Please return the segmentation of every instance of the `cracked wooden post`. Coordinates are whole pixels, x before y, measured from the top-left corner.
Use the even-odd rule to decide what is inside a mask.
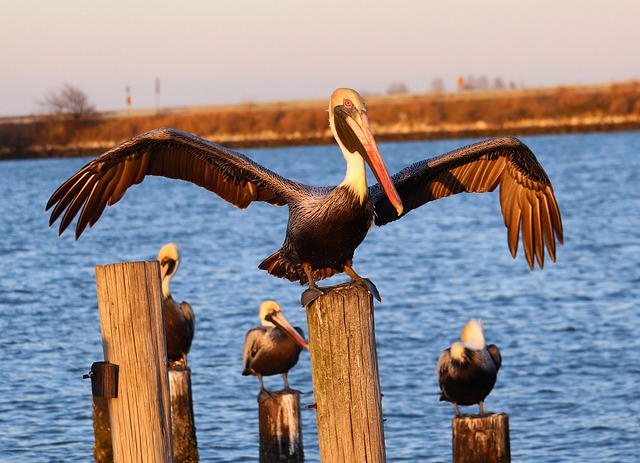
[[[508,415],[504,413],[498,414],[472,415],[465,415],[453,418],[452,422],[453,440],[453,463],[482,463],[486,462],[499,463],[507,463],[511,462],[510,453],[510,443],[508,419]]]
[[[148,261],[96,266],[95,270],[105,361],[119,366],[117,397],[108,399],[111,423],[114,463],[137,461],[135,462],[172,463],[173,459],[166,346],[162,310],[162,298],[159,263],[155,261]]]
[[[372,296],[361,287],[355,285],[338,287],[317,299],[307,308],[311,360],[319,444],[321,461],[325,463],[339,462],[382,463],[386,461],[382,413],[382,398],[380,389],[376,348]]]
[[[303,443],[302,438],[299,399],[299,393],[295,392],[280,391],[272,393],[274,397],[259,402],[259,445],[260,463],[276,463],[280,462],[297,463],[304,463]]]

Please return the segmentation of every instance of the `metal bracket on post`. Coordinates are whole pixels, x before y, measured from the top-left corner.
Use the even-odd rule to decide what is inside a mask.
[[[105,361],[101,362],[96,362],[92,364],[90,373],[83,375],[83,379],[91,379],[92,385],[92,394],[97,397],[112,398],[117,398],[118,394],[118,365],[117,365]]]

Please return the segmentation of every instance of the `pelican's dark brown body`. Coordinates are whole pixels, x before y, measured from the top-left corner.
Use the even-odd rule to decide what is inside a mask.
[[[286,373],[297,364],[302,347],[291,339],[285,332],[278,328],[274,328],[262,326],[259,326],[250,331],[256,330],[265,333],[260,339],[268,339],[268,345],[254,345],[255,349],[252,349],[244,367],[243,376],[259,374],[263,376],[271,376]],[[299,327],[294,328],[301,336],[305,336],[303,332]],[[278,347],[273,349],[265,348],[273,345]]]
[[[282,313],[280,307],[276,302],[268,300],[262,303],[260,307],[260,316],[261,324],[247,332],[243,348],[243,375],[253,375],[259,378],[261,389],[260,397],[264,395],[274,397],[264,387],[262,377],[282,374],[286,391],[290,389],[287,377],[287,372],[297,364],[302,348],[308,348],[308,344],[305,339],[301,328],[291,326]]]
[[[164,301],[164,317],[166,338],[167,352],[168,359],[170,363],[177,362],[186,357],[186,355],[190,350],[194,333],[193,321],[186,319],[184,314],[185,310],[183,305],[188,303],[183,302],[179,306],[175,301],[170,294]]]
[[[465,350],[466,357],[464,362],[451,358],[447,374],[441,376],[440,381],[441,395],[440,400],[452,402],[462,405],[473,405],[484,401],[495,385],[498,370],[501,365],[500,357],[490,351],[496,347],[491,345],[487,347],[489,355],[484,351]]]
[[[281,249],[263,261],[259,267],[275,276],[306,284],[308,280],[300,263],[308,262],[313,269],[314,280],[320,280],[343,271],[345,263],[350,265],[353,258],[354,251],[364,239],[373,222],[373,206],[368,195],[362,204],[355,194],[346,185],[333,188],[318,188],[303,201],[290,203],[290,216],[285,240]]]
[[[180,255],[179,246],[174,243],[168,243],[161,248],[158,254],[162,279],[163,307],[167,352],[169,365],[179,365],[186,366],[188,354],[193,340],[195,327],[195,314],[190,304],[184,301],[179,304],[174,300],[170,290],[170,281],[177,271],[180,263]]]

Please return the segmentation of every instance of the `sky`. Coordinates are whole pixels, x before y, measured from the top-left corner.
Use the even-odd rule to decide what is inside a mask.
[[[36,114],[44,110],[37,100],[69,83],[85,92],[99,110],[127,109],[127,87],[133,108],[148,108],[327,98],[336,87],[351,87],[363,93],[385,93],[391,84],[404,84],[412,92],[429,92],[435,79],[442,79],[446,91],[456,90],[457,76],[483,76],[526,87],[602,83],[640,79],[640,0],[375,0],[359,1],[337,0],[308,1],[294,0],[192,0],[184,2],[164,1],[23,0],[2,2],[0,12],[0,116]]]

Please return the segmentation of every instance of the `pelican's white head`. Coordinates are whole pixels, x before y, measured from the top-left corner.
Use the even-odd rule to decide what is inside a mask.
[[[366,161],[391,203],[396,209],[400,216],[403,211],[403,205],[385,166],[370,128],[364,99],[354,90],[346,88],[338,88],[331,96],[329,110],[330,127],[347,163],[347,170],[342,185],[351,189],[363,203],[368,196],[368,190],[364,165]]]
[[[270,321],[266,319],[268,315],[276,312],[280,312],[281,310],[280,306],[275,301],[268,300],[261,303],[260,308],[259,317],[263,326],[271,327],[275,327],[276,325]]]
[[[180,262],[180,255],[179,246],[174,243],[168,243],[161,248],[157,258],[160,263],[161,269],[162,286],[163,294],[167,298],[170,294],[169,285],[169,281],[176,272]]]
[[[479,350],[483,349],[485,346],[485,341],[483,333],[482,322],[480,319],[472,319],[464,326],[462,333],[461,340],[464,345],[472,349]]]
[[[260,304],[260,317],[262,325],[267,327],[278,328],[281,330],[295,342],[304,348],[308,349],[309,345],[306,341],[288,321],[282,313],[279,304],[273,301],[267,300]]]

